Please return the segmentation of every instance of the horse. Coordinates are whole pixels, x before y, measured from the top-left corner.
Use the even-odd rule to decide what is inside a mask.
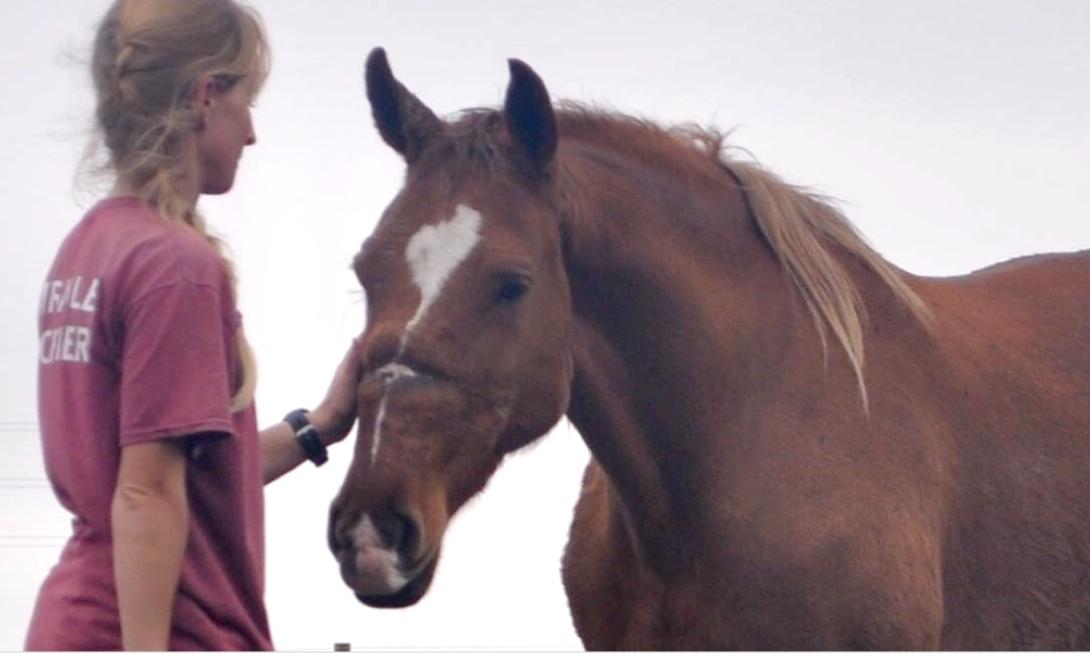
[[[366,62],[366,87],[377,131],[407,164],[404,183],[352,264],[367,298],[358,402],[359,427],[350,469],[330,508],[328,539],[345,584],[369,607],[405,607],[429,590],[450,517],[482,488],[506,455],[532,442],[566,415],[591,451],[561,566],[576,632],[590,649],[1090,648],[1090,253],[1052,254],[1016,259],[959,278],[926,278],[900,270],[874,250],[829,199],[785,182],[753,159],[734,156],[721,132],[691,126],[667,128],[649,121],[573,103],[554,103],[539,75],[514,58],[502,108],[469,110],[443,121],[394,77],[383,49],[375,49]]]

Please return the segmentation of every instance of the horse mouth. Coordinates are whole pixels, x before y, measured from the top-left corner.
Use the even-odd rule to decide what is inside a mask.
[[[433,579],[439,556],[435,555],[419,570],[407,584],[397,591],[391,594],[365,594],[357,591],[355,595],[360,602],[372,608],[403,608],[416,604],[427,592]]]

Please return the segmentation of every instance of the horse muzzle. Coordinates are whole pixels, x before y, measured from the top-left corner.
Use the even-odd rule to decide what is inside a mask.
[[[438,561],[437,555],[425,563],[419,571],[405,582],[395,593],[370,593],[354,588],[356,597],[361,603],[374,608],[399,608],[411,606],[418,602],[427,592],[431,584]]]
[[[350,528],[340,523],[335,510],[330,519],[329,545],[340,566],[342,579],[354,592],[360,601],[372,607],[404,607],[418,602],[429,588],[438,559],[437,553],[428,555],[421,553],[421,528],[412,518],[393,512],[362,515]]]

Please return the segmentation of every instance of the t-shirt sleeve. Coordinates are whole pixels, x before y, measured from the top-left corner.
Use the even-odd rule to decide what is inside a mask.
[[[120,412],[120,444],[124,446],[157,439],[208,433],[233,434],[230,412],[230,384],[223,303],[217,286],[187,281],[180,281],[153,290],[136,300],[125,313],[122,352]]]

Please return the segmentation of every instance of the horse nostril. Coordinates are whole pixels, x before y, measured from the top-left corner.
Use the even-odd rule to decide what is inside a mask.
[[[352,545],[345,536],[341,535],[338,526],[339,518],[341,511],[336,505],[331,506],[327,529],[327,538],[328,546],[335,555]]]
[[[413,519],[394,509],[373,515],[375,525],[384,544],[411,559],[419,541],[419,529]]]
[[[402,540],[399,547],[399,551],[409,559],[415,559],[418,550],[420,545],[421,533],[420,529],[416,521],[406,516],[403,516],[404,524],[404,528],[402,536]]]

